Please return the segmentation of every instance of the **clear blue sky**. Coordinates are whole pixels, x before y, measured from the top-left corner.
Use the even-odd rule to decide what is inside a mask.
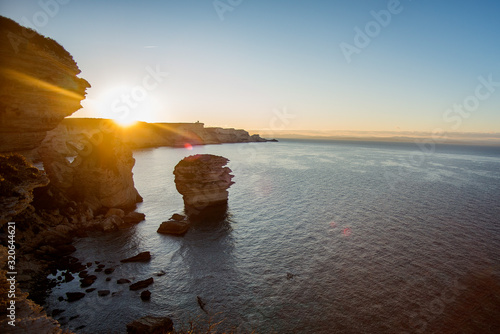
[[[438,128],[448,131],[473,132],[500,132],[500,2],[495,0],[477,1],[438,1],[424,0],[366,1],[343,0],[321,1],[266,0],[170,0],[156,1],[50,0],[44,1],[0,0],[0,13],[33,28],[63,45],[74,57],[82,71],[81,75],[92,84],[83,108],[74,115],[85,117],[129,117],[149,121],[182,122],[200,121],[212,126],[226,126],[250,129],[278,128],[288,130],[431,131]],[[154,82],[150,71],[169,72]],[[454,104],[461,105],[468,104],[468,110],[453,109]],[[382,15],[378,24],[371,12],[391,15]],[[276,114],[284,111],[292,116],[280,119]],[[356,26],[366,35],[356,39]],[[494,83],[486,86],[478,77]]]

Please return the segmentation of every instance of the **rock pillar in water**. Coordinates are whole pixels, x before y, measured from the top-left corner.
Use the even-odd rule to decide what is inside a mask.
[[[183,196],[186,214],[192,219],[201,218],[214,218],[223,217],[226,213],[228,197],[228,188],[233,184],[232,180],[233,176],[229,167],[223,167],[230,161],[224,157],[208,154],[200,154],[187,157],[180,161],[174,169],[175,180],[176,188]]]

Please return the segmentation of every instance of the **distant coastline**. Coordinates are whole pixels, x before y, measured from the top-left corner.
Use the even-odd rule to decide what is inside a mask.
[[[436,136],[429,132],[420,132],[360,131],[318,131],[290,130],[286,131],[280,130],[275,131],[263,130],[250,130],[250,134],[258,132],[263,136],[271,136],[280,140],[303,140],[326,141],[371,141],[375,142],[426,143],[477,146],[500,146],[500,133],[475,133],[469,132],[465,133],[455,132],[449,132],[445,133],[440,136]]]
[[[246,130],[241,129],[214,127],[205,127],[204,123],[154,123],[138,122],[132,125],[125,127],[116,124],[113,120],[98,118],[73,118],[65,118],[54,130],[48,132],[45,140],[57,141],[61,143],[61,149],[65,149],[67,143],[78,143],[84,138],[90,138],[100,132],[111,132],[125,144],[133,149],[137,149],[159,147],[189,147],[199,145],[234,143],[267,142],[276,140],[262,138],[259,134],[254,134],[250,135]]]

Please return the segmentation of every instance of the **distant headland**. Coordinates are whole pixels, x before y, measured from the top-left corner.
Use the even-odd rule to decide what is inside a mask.
[[[132,125],[124,127],[115,124],[113,120],[96,118],[65,118],[58,126],[58,127],[47,134],[48,137],[57,136],[62,136],[68,138],[77,134],[92,134],[102,128],[111,129],[119,139],[133,149],[142,148],[167,146],[172,147],[184,147],[188,145],[202,145],[232,143],[265,142],[270,141],[276,141],[262,138],[257,134],[250,135],[247,131],[241,129],[214,127],[205,127],[204,123],[199,122],[191,123],[156,123],[138,122]]]

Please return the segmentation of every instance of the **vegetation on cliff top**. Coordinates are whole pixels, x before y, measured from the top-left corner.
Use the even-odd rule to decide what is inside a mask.
[[[53,53],[57,56],[61,58],[68,58],[73,59],[70,53],[62,46],[53,39],[48,37],[44,37],[34,30],[30,28],[21,26],[16,22],[6,17],[0,15],[0,30],[6,30],[16,35],[6,35],[12,43],[17,43],[19,39],[29,39],[29,41],[37,45],[46,51]]]

